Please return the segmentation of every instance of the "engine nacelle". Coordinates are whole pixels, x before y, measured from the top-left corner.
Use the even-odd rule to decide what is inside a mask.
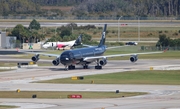
[[[54,60],[53,59],[52,64],[55,66],[59,65],[60,61],[59,62],[59,58],[58,58]]]
[[[138,56],[136,55],[134,55],[130,57],[130,61],[132,62],[136,62],[138,60]]]
[[[36,55],[31,58],[33,62],[37,62],[39,59],[39,54]]]
[[[103,66],[107,64],[107,60],[105,59],[101,60],[100,59],[99,63],[102,67]]]

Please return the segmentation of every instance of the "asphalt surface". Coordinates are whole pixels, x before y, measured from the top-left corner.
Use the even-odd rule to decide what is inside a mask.
[[[120,98],[100,99],[37,99],[39,98],[33,99],[4,99],[0,98],[0,104],[7,105],[16,105],[21,107],[18,109],[34,109],[38,108],[49,109],[105,109],[145,109],[143,108],[152,109],[180,109],[180,86],[176,85],[122,85],[118,85],[86,84],[87,85],[79,84],[50,84],[30,83],[30,82],[42,80],[46,80],[58,78],[63,78],[67,77],[88,75],[108,73],[128,71],[139,70],[148,70],[152,67],[162,70],[168,68],[175,69],[174,65],[180,68],[180,60],[143,60],[139,59],[136,63],[132,63],[127,60],[108,61],[108,65],[104,66],[102,70],[95,70],[93,63],[89,69],[82,69],[82,66],[77,66],[75,70],[64,71],[64,66],[48,66],[23,68],[11,71],[4,72],[0,72],[0,91],[16,91],[18,88],[22,91],[109,91],[114,92],[117,90],[121,91],[134,92],[148,92],[151,94],[141,96]],[[14,62],[18,60],[13,59],[4,59],[3,57],[0,61],[4,61],[5,60],[9,62]],[[40,60],[40,62],[44,62],[48,63],[52,60]],[[31,61],[28,59],[24,59],[20,61]]]
[[[119,25],[123,27],[123,26],[138,27],[138,26],[145,27],[166,27],[164,26],[169,27],[180,27],[180,22],[173,21],[165,22],[141,22],[141,20],[139,24],[138,21],[130,22],[127,20],[128,21],[123,21],[121,22],[120,20]],[[0,22],[0,27],[3,28],[15,27],[17,24],[21,24],[26,27],[30,26],[29,25],[29,22]],[[118,26],[118,21],[117,19],[117,23],[106,23],[108,22],[100,23],[95,23],[91,22],[87,23],[75,22],[77,25],[78,26],[93,25],[98,26],[96,27],[100,26],[100,27],[104,26],[105,23],[109,25],[107,26]],[[70,23],[55,23],[50,21],[48,22],[40,22],[41,27],[55,27],[64,26]]]

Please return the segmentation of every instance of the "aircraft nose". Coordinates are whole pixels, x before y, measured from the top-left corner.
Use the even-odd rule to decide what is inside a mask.
[[[70,54],[73,54],[69,51],[65,51],[61,54],[60,59],[61,63],[64,65],[71,65],[73,61],[72,55]]]
[[[71,60],[70,59],[66,57],[67,58],[63,57],[59,59],[61,60],[60,61],[63,65],[67,65],[71,64]]]
[[[46,48],[46,46],[44,45],[41,47]]]

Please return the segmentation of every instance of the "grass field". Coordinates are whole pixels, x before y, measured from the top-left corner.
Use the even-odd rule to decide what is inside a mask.
[[[112,92],[79,92],[81,91],[77,92],[72,92],[64,91],[66,92],[60,91],[61,92],[51,91],[22,91],[18,93],[19,92],[11,91],[0,91],[1,95],[0,93],[0,98],[32,98],[32,95],[36,94],[37,98],[46,99],[64,99],[68,98],[68,95],[77,94],[83,95],[82,96],[82,98],[96,99],[109,98],[114,98],[127,97],[141,95],[147,94],[148,93],[138,92],[121,92],[117,94],[118,93]]]
[[[17,106],[13,106],[5,105],[0,105],[0,109],[9,109],[13,108],[11,109],[18,108]]]
[[[17,64],[16,63],[12,63],[8,62],[9,63],[5,62],[7,63],[0,62],[0,67],[5,67],[9,66],[7,67],[17,66]]]
[[[117,73],[106,74],[102,74],[86,76],[85,75],[84,80],[72,80],[71,78],[57,79],[44,81],[40,81],[37,83],[53,83],[60,84],[64,83],[73,84],[91,84],[92,81],[94,81],[94,84],[152,84],[169,85],[180,85],[180,72],[178,69],[177,71],[173,70],[171,71],[132,71]]]
[[[170,24],[164,27],[160,26],[157,27],[157,25],[152,26],[147,25],[147,27],[141,27],[140,25],[140,38],[147,38],[149,39],[154,38],[158,38],[160,34],[166,34],[167,37],[174,38],[180,38],[180,30],[178,26],[173,26]],[[127,25],[123,26],[120,26],[120,38],[126,38],[126,40],[131,41],[131,38],[138,38],[138,26],[136,25]],[[73,23],[91,23],[89,22],[96,23],[117,23],[117,20],[36,20],[39,22],[48,22],[69,23],[75,22]],[[85,29],[78,30],[74,29],[73,32],[73,34],[80,34],[84,33],[88,34],[92,36],[92,38],[100,38],[102,30],[103,29],[99,29],[95,28],[96,29],[83,30]],[[115,25],[114,27],[110,26],[108,26],[107,32],[106,36],[108,37],[106,38],[114,38],[113,41],[117,41],[116,40],[118,36],[118,26]],[[49,28],[44,28],[39,30],[39,33],[42,33],[42,31],[46,31],[46,37],[52,37],[54,34],[55,27],[47,27]],[[0,19],[0,22],[20,22],[18,23],[28,22],[28,24],[33,20],[31,19],[25,19],[21,20],[17,19]],[[141,20],[140,23],[154,23],[158,22],[158,23],[162,22],[164,23],[168,23],[171,21],[167,20]],[[121,24],[126,23],[138,23],[138,21],[136,20],[121,20]],[[177,22],[178,24],[180,21],[178,20],[174,20],[173,23]],[[4,31],[5,31],[5,28],[0,28]]]

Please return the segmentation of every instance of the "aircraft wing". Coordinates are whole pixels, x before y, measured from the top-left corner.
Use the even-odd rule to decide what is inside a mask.
[[[87,47],[93,47],[95,46],[84,44],[82,44],[82,46]]]
[[[148,52],[140,53],[136,53],[122,54],[111,55],[101,56],[87,57],[84,58],[84,61],[93,60],[94,59],[98,59],[109,58],[118,57],[131,56],[135,55],[148,54],[153,54],[162,53],[166,51],[162,51],[160,52]]]
[[[131,45],[125,45],[123,46],[117,46],[109,47],[105,48],[108,49],[119,48],[129,46]]]
[[[61,55],[55,54],[51,54],[45,53],[35,52],[31,51],[33,52],[21,51],[18,50],[18,52],[24,52],[22,53],[32,54],[45,56],[54,57],[59,57]]]
[[[129,45],[125,45],[123,46],[116,46],[110,47],[106,47],[106,49],[111,49],[124,47],[131,46]],[[89,47],[93,47],[95,46],[84,44],[82,44],[82,46]]]

